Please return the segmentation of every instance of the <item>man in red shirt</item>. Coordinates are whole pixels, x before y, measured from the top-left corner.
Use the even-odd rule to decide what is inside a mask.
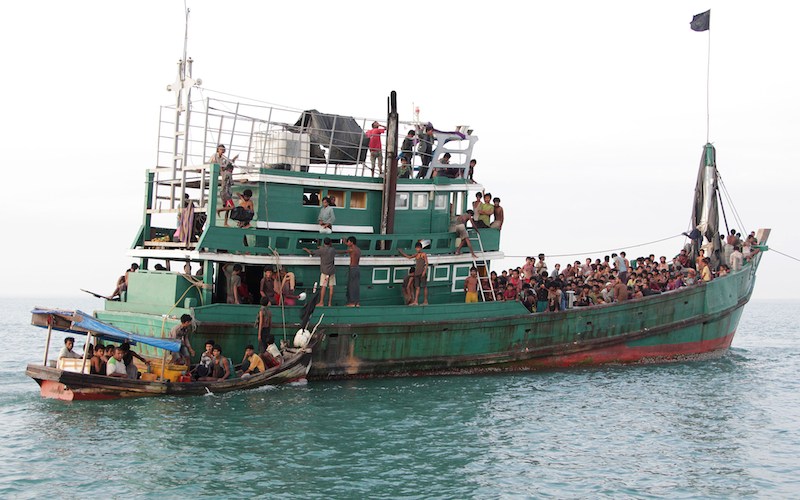
[[[382,168],[383,164],[382,155],[382,145],[380,135],[386,131],[376,120],[372,124],[372,129],[366,132],[366,136],[369,138],[369,142],[368,146],[370,154],[371,163],[373,174],[376,170],[376,161],[377,163],[377,174],[383,174]]]

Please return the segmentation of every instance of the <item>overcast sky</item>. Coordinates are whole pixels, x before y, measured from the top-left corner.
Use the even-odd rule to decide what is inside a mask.
[[[476,177],[507,207],[501,247],[509,255],[581,253],[581,257],[602,257],[609,250],[627,250],[629,258],[648,253],[672,257],[685,241],[681,237],[642,248],[635,245],[676,235],[688,228],[695,177],[706,135],[706,70],[708,34],[690,31],[691,16],[711,7],[711,140],[717,148],[718,168],[745,227],[728,220],[737,229],[773,228],[770,247],[799,258],[800,70],[798,63],[800,4],[793,2],[368,2],[190,2],[189,54],[205,87],[294,107],[362,117],[384,117],[388,92],[397,90],[402,120],[411,120],[412,101],[421,108],[421,119],[443,130],[468,123],[478,136]],[[132,260],[125,255],[142,220],[144,170],[155,164],[159,105],[174,102],[165,85],[172,83],[183,46],[184,4],[178,1],[107,2],[28,2],[13,2],[4,7],[2,96],[4,109],[0,132],[3,143],[6,189],[0,201],[4,239],[0,251],[0,294],[34,296],[76,295],[81,287],[108,294]],[[799,263],[772,252],[763,258],[755,298],[800,298]],[[550,258],[563,264],[579,257]]]

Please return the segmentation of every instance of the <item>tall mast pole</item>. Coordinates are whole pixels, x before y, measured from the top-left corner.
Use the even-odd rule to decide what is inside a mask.
[[[394,230],[395,202],[396,193],[397,171],[398,142],[399,120],[397,106],[396,92],[392,91],[388,100],[388,104],[386,162],[387,167],[384,179],[384,191],[382,210],[381,224],[380,228],[381,234],[392,234]]]

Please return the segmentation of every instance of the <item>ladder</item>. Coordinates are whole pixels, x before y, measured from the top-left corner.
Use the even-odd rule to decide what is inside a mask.
[[[475,257],[472,258],[473,265],[478,271],[478,288],[480,296],[484,302],[496,300],[492,282],[491,281],[487,261],[484,259],[479,260]],[[477,242],[476,254],[480,253],[481,257],[485,253],[479,231],[471,227],[468,231],[468,237],[470,242]]]

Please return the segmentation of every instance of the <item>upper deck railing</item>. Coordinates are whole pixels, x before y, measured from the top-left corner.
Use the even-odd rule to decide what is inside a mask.
[[[181,201],[188,185],[201,190],[199,198],[207,197],[208,179],[202,166],[208,164],[218,144],[225,144],[227,158],[239,157],[235,164],[237,173],[257,173],[267,168],[356,176],[378,176],[387,169],[386,134],[381,134],[381,152],[373,159],[366,134],[376,120],[383,127],[386,121],[323,113],[313,110],[302,110],[257,103],[208,98],[176,113],[176,106],[163,106],[160,111],[157,157],[153,181],[155,185],[154,200],[150,208],[159,211],[176,211],[182,205]],[[410,157],[409,168],[412,174],[421,171],[427,179],[435,175],[462,176],[466,178],[473,147],[478,140],[465,125],[452,132],[434,131],[429,168],[420,170],[426,158],[418,152],[418,139],[414,138],[411,149],[404,152]],[[403,153],[400,146],[409,130],[414,130],[417,137],[424,132],[424,125],[416,122],[401,122],[398,155]],[[449,153],[449,164],[444,159],[445,153]]]

